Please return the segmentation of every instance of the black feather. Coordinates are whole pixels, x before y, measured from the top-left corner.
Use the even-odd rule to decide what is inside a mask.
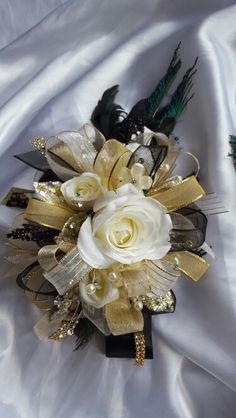
[[[92,114],[91,119],[92,122],[97,129],[100,130],[107,139],[113,137],[113,133],[117,125],[122,117],[126,113],[122,107],[114,102],[116,96],[119,90],[119,86],[115,85],[105,91],[102,97],[99,101]]]

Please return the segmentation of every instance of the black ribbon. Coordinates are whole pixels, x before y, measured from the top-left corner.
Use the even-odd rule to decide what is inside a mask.
[[[33,168],[44,172],[50,169],[49,165],[46,158],[40,151],[34,150],[35,151],[31,151],[24,153],[16,155],[14,157],[27,165]]]
[[[153,178],[158,169],[165,158],[167,153],[167,146],[163,145],[158,145],[152,140],[150,145],[141,145],[135,150],[131,156],[128,164],[128,168],[132,168],[133,164],[138,163],[142,164],[145,168],[146,174]]]
[[[38,295],[47,296],[56,296],[59,294],[51,284],[49,285],[55,290],[47,291],[48,292],[39,290],[41,289],[36,290],[29,287],[25,283],[28,278],[29,274],[37,267],[39,267],[39,264],[36,260],[35,262],[31,264],[26,268],[19,274],[18,275],[16,279],[16,282],[19,287],[25,291],[27,291],[35,294],[35,299],[36,299]],[[45,278],[45,283],[49,284],[49,283]]]
[[[171,238],[171,251],[195,251],[199,249],[205,241],[206,230],[207,226],[207,219],[203,212],[196,205],[192,205],[188,206],[175,212],[184,216],[191,221],[194,227],[193,229],[172,229],[170,236]]]

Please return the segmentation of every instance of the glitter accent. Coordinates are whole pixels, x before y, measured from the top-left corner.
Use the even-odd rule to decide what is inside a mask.
[[[173,295],[170,291],[164,296],[156,297],[151,297],[145,296],[141,297],[141,299],[145,307],[152,311],[156,313],[166,312],[167,313],[173,312],[175,307],[175,300]]]
[[[37,136],[39,137],[34,137],[31,141],[32,146],[37,150],[40,151],[44,156],[46,153],[46,139],[42,136]]]

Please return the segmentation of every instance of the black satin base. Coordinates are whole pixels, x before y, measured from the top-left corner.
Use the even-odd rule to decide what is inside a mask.
[[[136,352],[134,338],[134,334],[132,333],[128,334],[117,336],[110,335],[105,338],[105,349],[106,357],[127,358],[136,358]],[[143,312],[144,321],[144,325],[145,349],[145,359],[153,359],[152,333],[152,327],[151,320],[152,322],[151,313]]]

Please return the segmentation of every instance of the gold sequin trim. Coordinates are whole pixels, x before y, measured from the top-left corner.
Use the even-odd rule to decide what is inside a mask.
[[[145,356],[145,342],[144,333],[142,332],[137,332],[135,333],[134,334],[135,345],[136,351],[136,358],[135,363],[137,366],[141,366],[144,364]]]

